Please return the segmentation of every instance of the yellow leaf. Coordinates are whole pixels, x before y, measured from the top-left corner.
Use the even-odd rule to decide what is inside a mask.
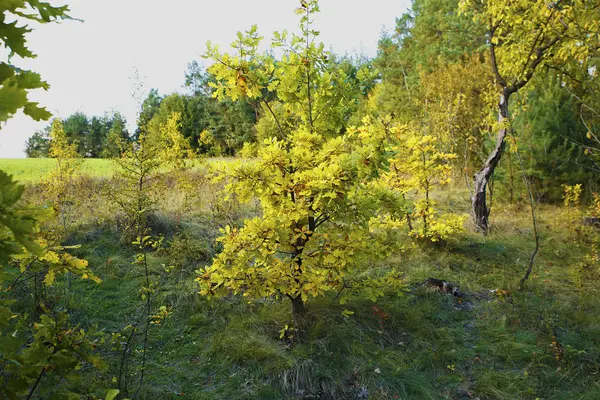
[[[46,275],[44,279],[44,284],[48,286],[52,285],[54,283],[55,279],[55,274],[51,269]]]

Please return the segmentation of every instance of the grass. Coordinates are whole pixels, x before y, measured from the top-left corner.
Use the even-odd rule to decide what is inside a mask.
[[[600,320],[599,265],[580,264],[590,249],[590,238],[579,237],[561,217],[565,212],[559,206],[540,206],[541,246],[531,279],[522,292],[516,289],[533,245],[525,205],[494,204],[491,235],[484,237],[468,230],[439,247],[412,247],[401,238],[397,248],[405,248],[377,267],[399,266],[410,289],[404,293],[389,293],[376,303],[358,297],[343,305],[332,303],[333,296],[310,301],[307,316],[301,321],[291,320],[289,302],[269,298],[252,300],[236,296],[210,301],[196,294],[193,270],[206,264],[218,250],[214,242],[222,218],[239,221],[257,210],[221,209],[229,215],[215,215],[207,198],[217,195],[214,188],[203,182],[189,212],[184,212],[173,198],[178,195],[171,187],[159,192],[156,199],[162,211],[156,215],[153,226],[168,236],[164,251],[150,259],[151,269],[159,272],[163,263],[177,266],[168,279],[162,281],[158,302],[173,305],[172,314],[162,326],[151,328],[147,381],[140,398],[157,399],[446,399],[451,400],[482,399],[600,399]],[[103,398],[118,366],[119,355],[108,343],[111,332],[119,332],[137,317],[141,303],[138,292],[143,274],[131,263],[133,254],[108,215],[101,221],[93,220],[91,212],[85,212],[71,241],[83,245],[77,251],[104,280],[99,286],[83,280],[73,282],[72,318],[86,328],[95,324],[105,331],[107,344],[99,350],[111,368],[105,373],[86,371],[70,389]],[[429,276],[457,283],[466,295],[460,302],[450,296],[418,287]],[[456,190],[449,200],[456,209],[468,209],[468,195]],[[49,379],[40,393],[53,394],[53,382]],[[140,343],[136,344],[133,364],[139,361]],[[67,287],[64,280],[54,289],[59,293]],[[94,208],[97,212],[102,206],[99,199]],[[374,306],[389,316],[383,318]],[[344,309],[355,313],[344,317]],[[44,196],[32,190],[30,196]]]
[[[47,177],[54,167],[56,163],[56,159],[46,158],[35,158],[31,159],[0,159],[0,169],[13,176],[17,180],[28,183],[36,183]],[[84,159],[82,169],[89,177],[111,177],[114,171],[114,164],[108,159]]]
[[[16,180],[27,183],[37,183],[49,175],[56,163],[56,160],[51,158],[26,158],[24,159],[0,159],[0,169],[13,176]],[[83,175],[94,178],[109,178],[114,174],[115,168],[115,164],[109,159],[82,159],[83,164],[81,170]],[[222,158],[217,157],[208,159],[209,164],[227,160],[227,158]]]

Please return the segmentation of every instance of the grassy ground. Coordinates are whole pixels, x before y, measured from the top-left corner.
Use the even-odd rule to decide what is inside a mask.
[[[523,292],[515,289],[532,246],[526,221],[519,218],[520,212],[508,211],[496,217],[505,221],[487,238],[468,233],[442,248],[415,249],[397,256],[376,267],[400,266],[411,289],[405,293],[390,293],[378,303],[357,299],[341,307],[328,298],[311,302],[306,320],[298,324],[289,318],[289,304],[271,299],[247,300],[234,297],[210,302],[196,295],[190,271],[209,259],[188,260],[188,272],[175,272],[176,279],[163,288],[163,296],[175,305],[173,314],[166,324],[152,330],[149,375],[144,398],[163,399],[361,399],[600,399],[600,385],[596,376],[600,370],[600,303],[596,286],[598,269],[574,273],[573,268],[586,250],[553,226],[557,208],[546,208],[543,212],[543,244],[532,279]],[[131,317],[140,301],[136,292],[136,270],[132,272],[127,248],[113,245],[119,240],[111,233],[98,228],[79,238],[83,245],[82,255],[87,257],[105,279],[104,283],[90,291],[88,283],[81,283],[77,312],[107,329],[116,329]],[[456,282],[465,294],[461,300],[417,287],[430,276]],[[202,229],[207,220],[197,216],[181,227],[194,241],[208,247],[207,231]],[[294,339],[279,334],[286,325],[295,326]],[[344,317],[343,310],[351,310],[355,315]]]
[[[48,175],[55,165],[56,160],[49,158],[36,158],[32,159],[0,159],[0,169],[11,175],[16,179],[23,182],[31,183],[38,182]],[[114,169],[113,163],[107,159],[84,159],[82,168],[87,176],[96,177],[108,177],[112,176]]]
[[[49,158],[26,158],[24,159],[0,159],[0,169],[13,176],[16,180],[27,183],[36,183],[47,177],[56,164],[56,160]],[[81,168],[82,174],[93,178],[97,178],[101,177],[108,178],[113,175],[115,168],[115,164],[109,159],[82,159],[83,164]],[[211,158],[207,161],[211,163],[225,160],[222,158]]]
[[[495,204],[492,216],[493,230],[487,237],[468,231],[440,246],[409,246],[410,241],[400,235],[397,254],[372,269],[400,268],[409,289],[401,293],[390,292],[376,304],[359,297],[342,306],[334,302],[333,296],[310,301],[305,319],[292,321],[288,301],[234,297],[209,301],[196,294],[193,271],[209,262],[217,250],[214,241],[222,220],[241,220],[256,209],[214,208],[211,199],[220,197],[213,186],[197,184],[197,198],[188,207],[194,211],[181,212],[177,191],[167,189],[156,194],[162,209],[151,222],[156,232],[166,236],[166,249],[150,259],[151,270],[158,276],[164,264],[177,266],[161,284],[159,303],[173,305],[172,314],[162,326],[151,328],[146,382],[140,398],[151,399],[489,399],[600,399],[600,294],[598,288],[600,269],[597,259],[589,258],[597,232],[571,225],[560,207],[546,206],[540,207],[541,246],[532,277],[523,291],[517,288],[533,246],[526,205]],[[133,252],[118,232],[113,210],[106,210],[106,218],[97,218],[103,199],[94,203],[78,214],[82,221],[69,241],[83,245],[76,253],[88,259],[94,271],[104,279],[100,286],[84,281],[73,281],[72,318],[84,326],[99,325],[109,336],[135,321],[142,303],[138,293],[143,272],[132,263]],[[107,342],[100,350],[110,367],[107,373],[84,372],[73,390],[102,397],[113,382],[121,358]],[[430,276],[459,284],[464,296],[459,299],[418,286]],[[454,210],[468,210],[468,195],[460,189],[436,194],[437,201]],[[48,397],[57,390],[56,382],[48,380],[40,393]],[[135,345],[131,370],[140,360],[141,344]],[[63,280],[55,290],[66,291],[67,282]],[[135,379],[130,384],[130,393],[136,389]],[[350,316],[344,315],[343,310],[355,312]]]

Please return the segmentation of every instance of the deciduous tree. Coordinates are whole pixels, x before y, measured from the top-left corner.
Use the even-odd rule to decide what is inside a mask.
[[[472,199],[473,213],[477,228],[485,233],[489,228],[489,211],[486,201],[486,192],[488,183],[502,156],[508,131],[509,113],[509,102],[511,97],[529,83],[541,66],[562,69],[574,68],[587,70],[591,57],[598,48],[598,35],[600,31],[600,8],[597,3],[584,0],[548,2],[544,0],[461,0],[460,5],[462,12],[473,15],[474,19],[486,25],[489,51],[490,66],[498,86],[499,95],[496,145],[479,172],[475,173],[474,192]]]
[[[260,37],[255,26],[245,33],[238,33],[238,39],[233,45],[237,54],[224,54],[209,44],[207,56],[215,62],[209,70],[216,77],[215,96],[236,99],[259,100],[276,125],[275,137],[267,138],[260,144],[256,160],[245,160],[221,167],[216,174],[216,179],[225,183],[227,193],[244,202],[256,197],[262,207],[262,215],[245,221],[243,228],[226,227],[220,240],[224,248],[212,264],[199,272],[198,280],[202,294],[213,296],[232,292],[254,297],[274,296],[290,298],[294,315],[303,314],[307,300],[343,288],[353,271],[368,267],[374,258],[385,254],[370,230],[369,222],[378,207],[372,184],[381,161],[385,138],[388,132],[382,125],[371,123],[342,135],[337,134],[343,101],[337,89],[342,86],[345,78],[341,69],[331,70],[326,63],[330,56],[315,39],[318,34],[312,27],[312,19],[319,8],[316,0],[306,0],[296,11],[300,18],[300,34],[275,33],[273,47],[282,51],[281,59],[259,53]],[[369,297],[376,297],[382,293],[373,288]],[[265,95],[266,91],[274,94],[272,103]],[[276,103],[282,113],[273,109]]]

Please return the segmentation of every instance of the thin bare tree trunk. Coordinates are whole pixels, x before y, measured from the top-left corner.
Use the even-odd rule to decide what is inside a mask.
[[[528,197],[531,215],[532,226],[535,246],[530,256],[529,262],[525,272],[519,282],[519,290],[523,289],[525,283],[528,279],[532,272],[536,256],[539,250],[540,244],[540,237],[538,229],[538,225],[536,212],[537,204],[534,194],[534,189],[531,182],[526,175],[526,174],[523,162],[517,147],[516,155],[520,166],[522,176],[528,193]]]

